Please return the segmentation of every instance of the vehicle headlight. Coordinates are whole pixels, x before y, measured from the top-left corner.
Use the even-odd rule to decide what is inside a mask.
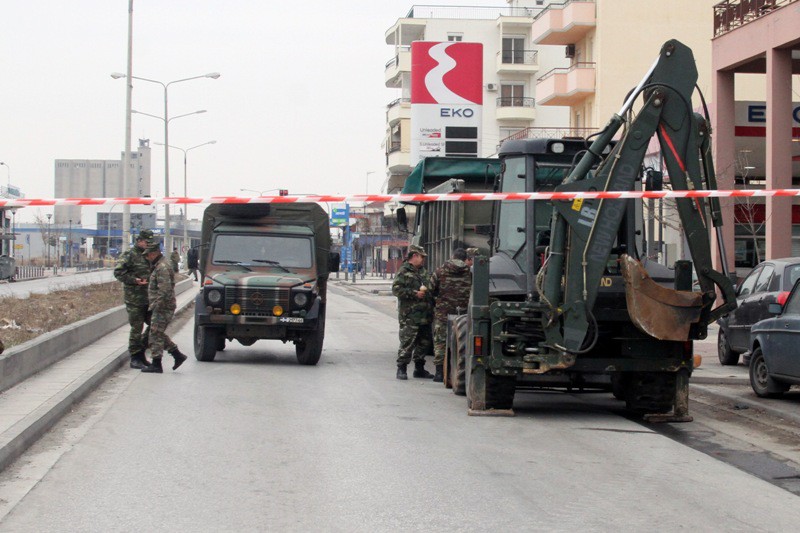
[[[206,296],[208,302],[215,305],[219,304],[222,300],[222,295],[221,291],[217,290],[209,290]]]
[[[295,306],[300,307],[305,307],[307,304],[309,299],[307,293],[303,292],[299,292],[293,295],[293,302]]]

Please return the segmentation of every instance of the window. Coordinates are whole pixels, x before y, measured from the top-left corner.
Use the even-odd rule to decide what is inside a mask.
[[[248,267],[259,266],[282,268],[311,268],[313,264],[313,252],[311,239],[306,237],[251,234],[220,234],[215,239],[213,251],[213,263],[221,264],[241,263]]]
[[[762,270],[761,274],[759,275],[758,280],[753,291],[755,293],[763,292],[768,290],[775,269],[773,265],[765,265]]]
[[[795,290],[792,294],[790,299],[786,302],[783,314],[800,314],[800,290]]]
[[[762,270],[763,269],[759,268],[752,272],[746,278],[742,283],[739,289],[737,296],[745,296],[751,293],[755,285],[757,279]]]
[[[499,103],[499,107],[507,107],[511,106],[522,107],[524,104],[524,84],[521,83],[517,84],[501,84],[501,97]]]
[[[449,33],[446,39],[450,42],[461,42],[463,39],[463,34],[461,33]]]
[[[502,63],[520,64],[524,63],[524,44],[525,40],[524,37],[511,36],[509,37],[503,37],[502,42]]]

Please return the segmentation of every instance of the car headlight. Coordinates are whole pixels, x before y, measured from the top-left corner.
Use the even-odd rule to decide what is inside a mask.
[[[208,302],[214,305],[219,305],[222,300],[222,295],[221,291],[217,290],[209,290],[206,296]]]
[[[293,302],[295,306],[300,307],[305,307],[307,304],[309,299],[307,293],[303,292],[299,292],[294,294],[293,298]]]

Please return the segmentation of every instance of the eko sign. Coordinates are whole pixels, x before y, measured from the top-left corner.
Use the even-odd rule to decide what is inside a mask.
[[[434,156],[476,157],[480,155],[483,85],[483,46],[479,43],[451,42],[432,42],[418,41],[411,44],[411,166],[416,165],[420,158]]]

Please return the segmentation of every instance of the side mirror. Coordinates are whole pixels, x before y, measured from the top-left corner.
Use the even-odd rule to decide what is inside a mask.
[[[335,252],[330,252],[328,260],[328,268],[329,272],[339,272],[340,266],[340,254]]]
[[[405,208],[402,207],[397,209],[396,214],[396,218],[399,229],[407,233],[408,221],[407,215],[405,209]]]
[[[778,315],[782,312],[782,308],[781,304],[777,303],[770,303],[768,306],[768,312],[773,315]]]

